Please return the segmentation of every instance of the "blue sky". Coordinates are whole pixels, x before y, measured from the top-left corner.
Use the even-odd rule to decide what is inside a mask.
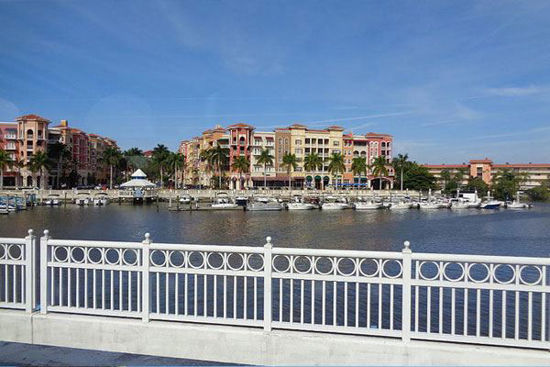
[[[442,163],[461,162],[486,156],[500,162],[550,162],[550,1],[524,1],[259,1],[10,1],[0,0],[0,121],[11,121],[20,114],[36,113],[55,121],[67,118],[74,127],[116,138],[123,149],[136,145],[146,150],[161,142],[175,150],[179,141],[214,125],[247,122],[264,131],[297,122],[316,127],[338,124],[358,134],[373,131],[394,134],[396,152],[405,152],[419,162]]]

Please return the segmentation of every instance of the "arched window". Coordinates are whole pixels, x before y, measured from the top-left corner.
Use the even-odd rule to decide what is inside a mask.
[[[32,139],[33,137],[33,131],[32,129],[28,129],[27,132],[27,137],[28,139]]]

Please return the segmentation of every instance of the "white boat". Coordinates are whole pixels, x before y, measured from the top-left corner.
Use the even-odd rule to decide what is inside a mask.
[[[96,206],[104,206],[108,204],[109,203],[109,199],[107,194],[105,193],[97,193],[93,200],[93,204]]]
[[[91,204],[90,203],[89,193],[78,193],[77,196],[76,200],[75,198],[75,203],[80,206],[83,206]]]
[[[44,205],[49,206],[57,206],[60,204],[59,195],[57,194],[50,194],[46,199],[44,202]]]
[[[372,201],[359,201],[355,202],[354,207],[357,210],[375,210],[380,209],[383,207],[383,203],[377,202],[370,200]]]
[[[483,209],[491,209],[493,210],[498,209],[501,207],[502,203],[501,201],[493,200],[491,197],[491,192],[489,191],[488,193],[487,200],[482,202],[480,205],[480,208]]]
[[[259,198],[256,200],[248,203],[245,210],[252,211],[279,211],[283,209],[283,205],[273,198]]]
[[[234,203],[225,193],[219,193],[212,204],[211,203],[211,208],[214,209],[234,209],[239,207],[238,204]]]
[[[531,207],[531,205],[526,203],[522,203],[520,200],[520,194],[521,193],[517,192],[516,197],[516,199],[511,202],[507,203],[506,204],[506,208],[509,209],[516,210],[523,209],[527,209]]]
[[[391,210],[398,210],[411,209],[413,205],[411,202],[401,201],[399,202],[392,202],[390,207],[388,208]]]
[[[290,210],[311,210],[316,208],[315,204],[304,202],[303,198],[297,197],[295,197],[292,201],[287,204],[287,209]]]
[[[439,201],[427,201],[423,202],[420,202],[419,207],[421,209],[445,209],[450,208],[450,203]]]
[[[454,209],[469,209],[471,204],[468,200],[461,198],[455,198],[451,199],[451,208]]]
[[[351,207],[348,203],[345,198],[343,198],[327,197],[325,203],[324,201],[321,205],[321,209],[324,210],[342,210],[351,208]]]
[[[191,203],[193,199],[190,195],[185,194],[181,196],[179,200],[179,203],[183,204],[187,204]]]

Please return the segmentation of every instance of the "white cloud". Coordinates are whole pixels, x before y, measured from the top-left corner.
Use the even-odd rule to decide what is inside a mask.
[[[540,94],[550,91],[549,87],[535,86],[526,86],[524,87],[509,87],[493,88],[489,88],[485,91],[490,95],[506,97],[517,97],[533,95]]]

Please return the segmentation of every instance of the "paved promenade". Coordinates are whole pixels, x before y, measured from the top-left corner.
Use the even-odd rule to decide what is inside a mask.
[[[112,366],[145,365],[149,366],[160,365],[182,365],[195,366],[226,365],[222,363],[173,358],[166,358],[126,353],[120,353],[97,351],[81,349],[34,345],[20,343],[0,342],[0,365],[16,365],[49,366],[53,365],[62,366]]]

